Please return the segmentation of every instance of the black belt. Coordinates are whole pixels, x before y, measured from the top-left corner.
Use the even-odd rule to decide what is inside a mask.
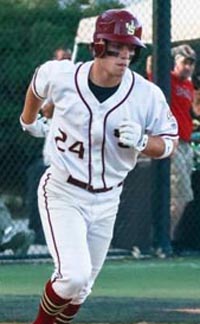
[[[109,191],[113,189],[115,187],[108,187],[110,188],[103,187],[105,188],[100,188],[94,189],[93,186],[79,180],[74,178],[70,175],[67,181],[69,183],[86,190],[92,193],[101,193]],[[124,182],[120,182],[117,186],[118,187],[122,185],[123,183]]]

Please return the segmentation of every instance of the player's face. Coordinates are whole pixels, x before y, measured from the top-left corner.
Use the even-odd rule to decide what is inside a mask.
[[[119,77],[123,75],[125,71],[125,70],[129,65],[131,60],[135,54],[135,45],[129,44],[123,44],[121,43],[108,41],[107,44],[105,57],[102,59],[103,63],[104,69],[107,69],[110,74],[118,75]]]
[[[193,60],[182,57],[176,61],[176,62],[174,70],[175,70],[176,75],[182,79],[187,79],[191,77],[194,71],[195,65],[194,61]]]
[[[112,56],[116,57],[125,58],[131,60],[135,54],[135,45],[131,44],[124,44],[116,42],[108,41],[107,40],[106,55],[108,56]]]

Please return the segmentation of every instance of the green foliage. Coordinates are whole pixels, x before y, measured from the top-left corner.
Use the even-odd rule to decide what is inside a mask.
[[[15,8],[18,7],[22,8],[23,7],[28,9],[37,8],[43,8],[52,6],[57,7],[58,7],[58,1],[56,0],[42,0],[44,1],[38,0],[2,0],[1,3],[1,4],[5,6],[5,5],[15,7]]]
[[[11,116],[16,114],[17,104],[21,106],[23,97],[31,76],[36,66],[51,58],[55,49],[60,46],[67,46],[72,48],[77,26],[82,13],[76,9],[76,15],[73,6],[62,10],[54,7],[30,8],[15,6],[2,6],[0,2],[0,45],[1,43],[0,57],[3,68],[3,72],[0,76],[0,81],[3,88],[1,92],[1,102],[7,109],[1,109],[7,116]],[[15,101],[15,109],[8,109]]]
[[[104,0],[106,1],[101,1],[98,5],[98,3],[87,8],[84,12],[84,16],[86,17],[98,15],[104,11],[109,9],[116,8],[121,8],[125,7],[121,4],[120,4],[118,0],[112,0],[108,1]]]

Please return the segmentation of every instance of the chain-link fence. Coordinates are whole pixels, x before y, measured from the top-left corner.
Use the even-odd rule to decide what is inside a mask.
[[[93,32],[96,15],[105,9],[126,6],[140,19],[143,25],[143,37],[147,47],[142,52],[138,61],[132,68],[146,78],[146,61],[148,56],[153,53],[153,0],[111,1],[64,1],[49,0],[41,1],[33,0],[29,1],[23,0],[0,0],[1,76],[1,122],[0,137],[1,141],[0,170],[1,179],[0,184],[0,257],[30,255],[40,256],[48,253],[45,243],[37,207],[37,187],[39,179],[45,168],[42,155],[43,145],[43,140],[33,138],[23,133],[19,125],[19,116],[22,109],[26,90],[35,68],[47,60],[52,59],[57,48],[71,49],[73,59],[77,61],[84,61],[91,58],[89,47]],[[131,250],[134,245],[145,251],[149,251],[152,244],[153,225],[156,218],[152,211],[155,197],[152,198],[153,177],[151,160],[142,157],[137,167],[127,178],[118,214],[112,247]],[[200,33],[200,20],[198,6],[198,0],[171,0],[171,46],[176,46],[185,43],[191,45],[197,54],[197,62],[195,70],[196,101],[195,105],[197,113],[199,108],[198,90],[200,86],[199,81]],[[185,208],[179,222],[178,243],[180,248],[195,251],[200,251],[200,200],[198,186],[200,171],[199,151],[200,147],[198,134],[199,126],[199,118],[195,116],[196,124],[196,129],[191,146],[194,153],[192,179],[194,198]],[[180,170],[181,178],[186,176],[182,172],[180,160]],[[165,223],[167,231],[168,224],[168,219]],[[159,234],[163,231],[158,227]]]

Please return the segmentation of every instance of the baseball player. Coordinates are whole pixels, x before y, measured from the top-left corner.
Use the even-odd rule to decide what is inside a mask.
[[[69,324],[89,294],[96,278],[103,265],[111,240],[117,211],[124,180],[130,170],[135,167],[139,153],[142,152],[153,158],[164,158],[172,154],[178,141],[176,120],[171,113],[163,94],[158,87],[132,71],[128,67],[130,63],[135,61],[139,56],[141,48],[145,47],[141,39],[142,29],[140,22],[129,11],[112,9],[105,12],[98,17],[92,45],[95,60],[84,63],[74,64],[68,60],[47,62],[37,69],[27,92],[24,108],[20,118],[22,128],[34,136],[43,136],[43,126],[36,118],[42,100],[50,96],[55,106],[51,126],[52,141],[49,149],[51,156],[51,165],[41,179],[38,191],[39,207],[47,244],[54,261],[55,268],[51,278],[47,283],[41,300],[38,314],[33,324]]]

